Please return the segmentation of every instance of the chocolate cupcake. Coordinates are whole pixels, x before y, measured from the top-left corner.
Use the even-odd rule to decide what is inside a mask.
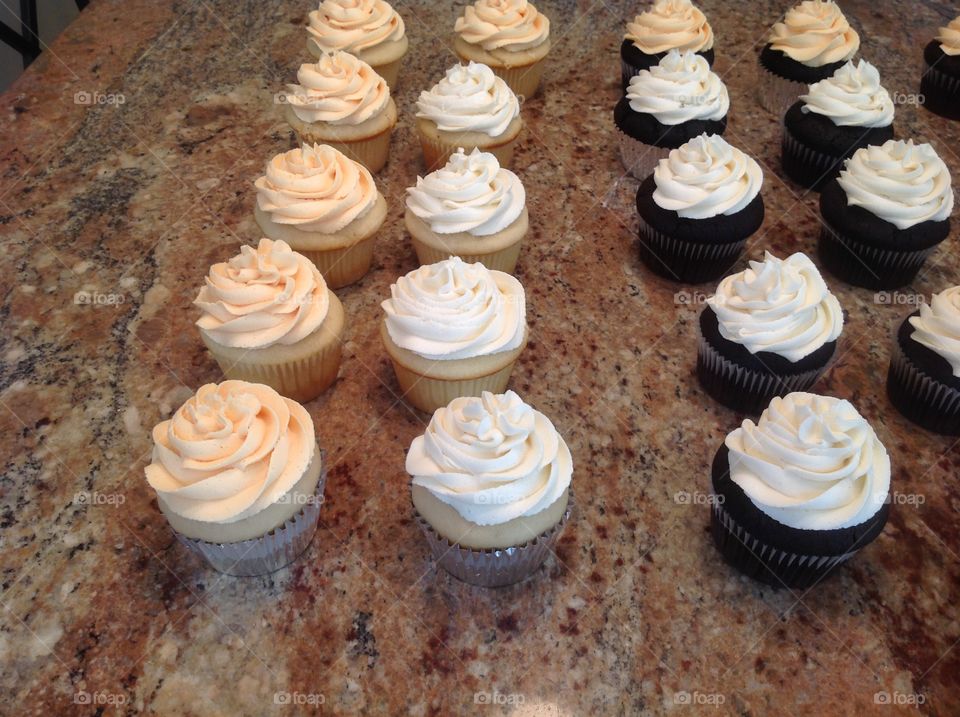
[[[933,296],[930,305],[925,304],[903,321],[896,334],[887,381],[888,395],[894,406],[910,420],[928,430],[947,435],[960,435],[960,286],[955,286]]]
[[[880,144],[893,138],[894,105],[888,92],[880,84],[879,71],[872,65],[861,59],[858,65],[848,62],[829,78],[811,85],[808,92],[786,112],[782,140],[782,166],[788,176],[803,187],[818,190],[838,173],[843,159],[850,157],[858,148]]]
[[[748,419],[728,435],[716,455],[712,467],[712,534],[725,561],[746,575],[776,587],[807,588],[819,582],[879,535],[889,515],[890,462],[887,452],[868,423],[847,400],[805,393],[794,393],[774,399],[756,423]]]
[[[862,148],[846,161],[839,177],[828,181],[821,194],[820,205],[823,223],[819,243],[819,254],[824,267],[848,283],[873,289],[892,289],[909,283],[936,246],[948,237],[954,200],[949,170],[930,145],[890,140],[881,145]]]
[[[691,51],[700,54],[711,66],[714,59],[714,37],[711,27],[703,13],[688,0],[657,0],[648,10],[635,16],[634,20],[627,24],[626,32],[620,49],[622,86],[625,90],[631,77],[658,64],[670,50]]]
[[[936,39],[930,42],[924,49],[924,70],[921,81],[920,91],[924,98],[924,105],[928,110],[950,119],[960,119],[960,15],[946,26],[941,28]]]
[[[734,410],[754,414],[760,413],[774,397],[810,388],[823,373],[834,353],[843,324],[842,310],[838,301],[830,292],[814,264],[805,254],[797,253],[782,261],[767,251],[763,261],[751,261],[747,270],[724,278],[700,315],[700,336],[696,372],[703,388],[716,400]]]
[[[657,274],[676,281],[696,283],[717,278],[727,271],[739,257],[746,241],[763,223],[764,207],[760,191],[763,181],[762,172],[757,162],[719,137],[704,134],[671,151],[666,159],[660,161],[653,173],[640,185],[636,200],[639,217],[640,256],[646,265]]]

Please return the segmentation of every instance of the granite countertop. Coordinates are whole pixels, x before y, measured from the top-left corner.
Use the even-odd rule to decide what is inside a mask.
[[[960,281],[956,228],[911,287],[883,297],[828,278],[848,315],[836,362],[816,390],[850,399],[871,422],[891,454],[897,503],[882,535],[837,574],[807,593],[770,589],[728,569],[709,542],[708,464],[724,435],[744,418],[706,397],[694,377],[696,317],[712,286],[682,287],[657,278],[640,264],[635,245],[634,180],[622,177],[613,128],[622,26],[640,2],[538,0],[552,22],[554,46],[543,92],[522,107],[527,129],[513,166],[526,184],[532,226],[517,271],[527,290],[532,337],[510,385],[557,424],[574,454],[577,510],[555,556],[530,581],[489,591],[464,585],[434,568],[411,512],[403,454],[427,419],[398,400],[395,378],[377,333],[380,304],[393,280],[416,265],[402,222],[404,190],[423,169],[412,118],[414,99],[455,61],[447,40],[461,3],[396,0],[412,43],[395,97],[401,114],[388,166],[376,179],[390,206],[369,276],[339,293],[350,321],[344,361],[336,386],[308,406],[330,461],[327,497],[314,543],[294,566],[264,578],[224,578],[186,552],[174,539],[142,474],[151,449],[150,430],[203,384],[222,378],[195,331],[192,300],[209,266],[257,239],[253,183],[269,157],[292,144],[273,97],[304,59],[306,2],[95,0],[2,98],[0,233],[3,284],[0,380],[2,603],[0,622],[0,714],[260,715],[305,713],[585,715],[602,714],[960,714],[960,551],[957,441],[915,429],[891,407],[884,389],[892,329],[917,299]],[[750,254],[814,252],[818,227],[816,201],[779,177],[779,127],[751,96],[758,46],[788,2],[701,0],[718,38],[716,68],[731,88],[729,140],[762,162],[767,216]],[[908,103],[919,82],[922,47],[957,10],[953,3],[846,0],[842,6],[863,31],[862,54],[879,67],[886,87],[902,94],[896,121],[898,135],[932,142],[960,182],[960,127]]]

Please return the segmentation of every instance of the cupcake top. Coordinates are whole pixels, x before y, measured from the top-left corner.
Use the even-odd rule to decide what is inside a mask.
[[[525,190],[517,175],[507,169],[501,168],[495,155],[475,149],[468,155],[460,148],[450,157],[445,166],[417,180],[416,187],[407,188],[406,207],[424,222],[437,234],[468,233],[475,236],[488,236],[504,230],[520,216],[525,206]]]
[[[913,340],[933,351],[949,362],[954,376],[960,377],[960,286],[954,286],[932,296],[930,304],[921,304],[919,316],[910,316],[909,321],[914,330],[911,336]]]
[[[275,155],[266,165],[266,173],[255,181],[258,207],[276,223],[293,226],[300,230],[331,234],[339,231],[368,212],[377,201],[378,192],[371,174],[364,166],[350,159],[337,150],[327,145],[304,145],[299,149],[295,149]]]
[[[890,140],[879,146],[869,146],[858,150],[846,161],[837,181],[846,193],[848,205],[861,207],[902,230],[926,221],[942,221],[949,218],[954,202],[950,172],[931,145],[923,143],[915,145],[912,140]]]
[[[308,468],[315,451],[316,442],[312,419],[301,405],[264,385],[229,379],[223,383],[204,385],[174,413],[171,419],[159,423],[153,430],[154,449],[151,462],[145,469],[147,481],[170,511],[186,519],[221,524],[232,523],[256,514],[275,503],[293,487]]]
[[[479,397],[460,397],[435,412],[424,435],[414,439],[406,458],[406,470],[412,477],[412,483],[426,489],[439,500],[454,508],[464,519],[478,525],[499,525],[520,517],[536,515],[557,501],[569,487],[572,475],[572,459],[568,447],[548,418],[525,403],[512,390],[498,396],[486,391]]]
[[[540,46],[549,38],[550,20],[526,0],[478,0],[474,4],[466,7],[463,16],[456,20],[455,30],[465,42],[479,46],[488,51],[500,49],[515,51],[527,50]]]
[[[655,186],[653,201],[663,209],[676,212],[681,218],[704,219],[720,215],[732,215],[744,209],[760,192],[763,181],[762,170],[756,161],[728,143],[719,135],[703,134],[668,152],[668,157],[660,160],[653,173]]]
[[[750,353],[767,352],[778,354],[795,363],[840,336],[843,324],[842,310],[837,299],[829,290],[813,262],[804,253],[795,253],[783,261],[766,251],[763,261],[750,261],[747,270],[726,276],[720,283],[715,294],[706,301],[717,315],[719,332],[726,339],[744,346]]]
[[[881,86],[879,72],[873,65],[861,59],[857,65],[847,62],[830,77],[810,85],[808,94],[799,97],[803,101],[802,112],[819,114],[828,117],[836,126],[875,127],[888,127],[894,120],[894,104],[887,90]]]
[[[240,254],[223,263],[213,264],[194,303],[204,312],[196,324],[210,339],[223,346],[241,348],[263,348],[277,344],[286,345],[297,343],[320,327],[327,315],[329,304],[327,285],[316,267],[304,256],[295,252],[284,242],[262,238],[256,248],[243,246]]]
[[[729,95],[726,87],[718,75],[711,71],[708,62],[702,56],[691,51],[670,50],[656,65],[631,77],[625,94],[633,112],[651,114],[663,125],[676,125],[693,120],[719,120],[725,117],[729,108]]]
[[[323,51],[343,50],[352,53],[357,53],[377,46],[383,43],[398,41],[404,37],[405,27],[402,18],[385,0],[321,0],[318,9],[309,13],[307,30],[316,46]]]
[[[316,63],[302,63],[297,73],[298,84],[289,84],[286,101],[300,120],[311,123],[323,122],[335,125],[357,125],[384,112],[390,100],[390,91],[385,81],[365,62],[346,52],[325,53]]]
[[[386,315],[386,329],[394,343],[427,359],[448,360],[476,357],[514,350],[523,345],[526,330],[525,295],[522,285],[512,276],[503,272],[487,269],[482,263],[467,264],[457,256],[429,265],[425,265],[400,278],[391,287],[391,298],[381,303]]]
[[[960,15],[947,25],[940,28],[937,38],[940,42],[940,48],[943,53],[947,55],[954,56],[960,55]]]
[[[860,42],[857,32],[852,28],[840,9],[833,1],[806,0],[788,11],[783,20],[773,26],[769,41],[772,49],[782,52],[788,57],[807,66],[816,67],[852,59],[858,50]]]
[[[756,424],[748,419],[726,437],[725,444],[729,450],[730,477],[745,493],[758,509],[780,523],[800,530],[831,530],[851,527],[863,523],[881,509],[888,496],[891,469],[887,452],[869,424],[848,401],[832,397],[798,392],[773,399]]]
[[[710,50],[714,43],[713,31],[704,14],[688,0],[656,0],[650,9],[636,16],[627,26],[625,39],[630,41],[642,52],[649,55],[661,54],[673,49],[697,52]]]
[[[429,90],[422,91],[417,102],[417,117],[429,119],[442,131],[476,131],[495,137],[504,133],[510,124],[520,113],[519,103],[515,94],[503,80],[494,74],[490,67],[472,61],[467,65],[458,64],[447,70],[444,78]]]

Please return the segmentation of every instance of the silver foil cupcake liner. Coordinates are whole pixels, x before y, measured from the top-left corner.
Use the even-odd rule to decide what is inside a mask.
[[[909,283],[937,245],[917,250],[900,250],[872,246],[852,239],[840,233],[822,217],[819,252],[825,267],[843,280],[857,285],[875,289],[890,289]]]
[[[806,93],[809,86],[803,83],[786,79],[774,74],[758,63],[757,80],[757,98],[761,106],[769,112],[782,119],[789,107],[797,101],[801,95]]]
[[[649,145],[631,137],[618,129],[619,155],[624,168],[627,172],[638,180],[642,181],[652,174],[660,160],[668,157],[671,148]]]
[[[712,241],[702,243],[676,239],[658,231],[639,216],[639,227],[640,251],[641,257],[651,270],[671,280],[689,283],[699,283],[717,278],[725,273],[739,258],[748,238],[731,242],[722,243]]]
[[[949,435],[957,435],[960,430],[960,391],[930,377],[913,364],[905,354],[895,335],[893,345],[888,381],[888,392],[894,406],[910,420],[929,430]]]

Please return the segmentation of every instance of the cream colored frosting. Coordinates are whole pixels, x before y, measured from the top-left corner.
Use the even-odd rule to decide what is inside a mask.
[[[391,297],[381,304],[386,314],[386,329],[394,343],[425,358],[435,360],[451,360],[476,357],[514,350],[523,345],[526,329],[525,294],[521,283],[507,273],[487,269],[482,263],[467,264],[457,256],[429,265],[425,265],[400,278],[390,287]]]
[[[267,386],[229,379],[223,383],[204,385],[167,420],[153,428],[154,447],[152,461],[145,469],[147,481],[172,513],[187,519],[211,523],[232,523],[256,514],[273,504],[290,490],[304,474],[313,456],[316,442],[312,420],[306,410],[297,402],[283,397]]]
[[[323,322],[330,306],[327,285],[316,267],[304,256],[295,252],[284,242],[262,238],[256,248],[243,246],[240,254],[223,263],[213,265],[194,303],[203,313],[196,326],[219,345],[238,348],[263,348],[277,344],[284,345],[294,344],[313,333]]]
[[[448,69],[444,77],[430,90],[421,92],[417,104],[416,116],[432,120],[441,131],[476,131],[495,137],[504,133],[510,124],[520,113],[518,98],[503,80],[494,74],[490,67],[472,61],[467,65],[458,64]]]
[[[321,122],[337,125],[357,125],[384,112],[390,100],[390,91],[385,81],[367,63],[348,53],[339,51],[322,56],[316,63],[303,63],[297,72],[298,84],[289,85],[286,100],[297,117],[304,122]]]
[[[955,56],[960,55],[960,15],[947,25],[940,28],[937,38],[940,42],[940,48],[946,55]]]
[[[796,61],[808,66],[815,67],[852,59],[859,49],[860,42],[858,34],[851,26],[835,2],[821,0],[806,0],[788,11],[783,20],[774,25],[770,37],[771,48],[781,52]]]
[[[792,393],[782,398],[774,398],[755,424],[749,419],[726,437],[725,443],[729,451],[730,477],[762,512],[784,525],[803,530],[832,530],[856,526],[868,520],[881,509],[888,496],[891,469],[888,454],[870,425],[847,400],[807,393]]]
[[[626,97],[632,110],[638,113],[652,114],[662,125],[675,125],[692,120],[719,120],[725,117],[729,109],[729,97],[727,88],[718,75],[711,71],[708,63],[702,56],[691,51],[670,50],[657,64],[631,77],[626,92]]]
[[[684,51],[702,52],[712,49],[714,42],[713,31],[704,14],[688,0],[657,0],[650,9],[636,16],[627,26],[625,39],[632,41],[635,46],[645,54],[652,55],[663,53],[673,49]]]
[[[875,127],[888,127],[894,120],[894,104],[887,90],[881,86],[879,71],[864,59],[856,65],[849,61],[836,71],[831,77],[810,85],[808,94],[799,97],[804,103],[800,110],[806,113],[811,112],[828,117],[836,126]]]
[[[516,51],[531,49],[540,45],[548,39],[550,27],[549,19],[526,0],[478,0],[472,5],[468,5],[464,11],[464,15],[456,20],[455,30],[465,42],[482,47],[487,51],[501,49]]]
[[[851,158],[846,161],[838,179],[847,196],[848,205],[862,207],[900,229],[905,229],[925,221],[942,221],[950,217],[954,203],[950,171],[930,144],[914,144],[912,140],[890,140],[879,146],[871,146],[857,150]]]
[[[289,225],[301,230],[329,234],[339,231],[368,212],[377,201],[378,192],[371,174],[367,169],[328,145],[304,145],[299,149],[295,149],[275,155],[267,164],[266,173],[255,181],[258,207],[278,224]]]
[[[930,349],[949,362],[954,376],[960,377],[960,286],[954,286],[932,296],[930,304],[921,304],[919,316],[910,317],[909,321],[914,330],[910,336],[913,340]]]
[[[318,9],[309,13],[307,31],[322,51],[342,50],[353,53],[372,48],[385,42],[398,41],[404,37],[405,27],[402,18],[385,0],[321,0]]]
[[[560,499],[570,486],[572,475],[572,460],[568,447],[548,418],[525,403],[512,391],[497,395],[484,391],[480,397],[458,398],[435,412],[424,435],[414,439],[406,458],[406,470],[412,477],[412,483],[426,489],[439,500],[454,508],[464,519],[478,525],[499,525],[517,518],[536,515]]]

